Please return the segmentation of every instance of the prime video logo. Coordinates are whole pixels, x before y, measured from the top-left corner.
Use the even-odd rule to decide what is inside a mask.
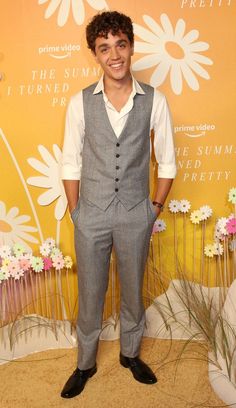
[[[73,51],[74,52],[79,52],[81,48],[79,44],[65,44],[63,45],[53,45],[55,46],[46,45],[38,48],[38,54],[40,55],[47,54],[51,57],[57,59],[63,59],[71,57]]]

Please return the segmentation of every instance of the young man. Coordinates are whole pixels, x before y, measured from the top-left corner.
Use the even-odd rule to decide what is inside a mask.
[[[75,244],[78,269],[79,299],[79,315],[77,323],[78,347],[78,358],[77,367],[63,388],[61,396],[65,398],[71,398],[81,393],[88,379],[96,373],[96,358],[99,336],[101,329],[105,294],[107,289],[110,258],[113,245],[116,254],[121,290],[120,321],[121,325],[120,342],[121,346],[120,361],[122,366],[130,369],[135,379],[143,383],[154,384],[157,380],[153,372],[139,357],[140,345],[145,323],[145,314],[142,298],[143,277],[153,224],[161,211],[176,173],[175,159],[170,116],[165,97],[148,85],[136,81],[131,75],[130,68],[134,44],[132,21],[129,17],[117,12],[104,12],[95,16],[86,29],[87,43],[104,73],[99,82],[88,87],[71,98],[67,112],[63,156],[62,177],[75,230]],[[156,158],[159,164],[157,189],[153,204],[149,198],[150,129],[155,131],[154,146]]]

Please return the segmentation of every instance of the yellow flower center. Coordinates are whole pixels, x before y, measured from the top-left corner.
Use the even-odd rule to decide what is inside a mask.
[[[0,232],[4,232],[7,233],[12,231],[12,229],[11,225],[3,220],[0,220]]]
[[[166,50],[170,56],[176,59],[183,59],[185,54],[183,48],[177,44],[178,43],[171,41],[167,41],[165,45]]]

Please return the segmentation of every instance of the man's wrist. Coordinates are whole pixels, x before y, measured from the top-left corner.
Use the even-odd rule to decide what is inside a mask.
[[[164,204],[161,203],[157,201],[153,201],[152,204],[157,207],[160,211],[160,212],[164,210]]]

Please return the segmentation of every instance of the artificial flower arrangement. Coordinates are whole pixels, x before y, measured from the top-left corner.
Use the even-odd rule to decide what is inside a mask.
[[[173,216],[174,228],[173,232],[174,240],[174,251],[177,255],[177,214],[180,222],[179,213],[183,216],[183,228],[180,236],[183,241],[183,249],[186,250],[186,221],[190,222],[193,226],[193,244],[192,248],[193,262],[196,258],[196,231],[199,231],[200,243],[200,253],[201,263],[193,263],[197,271],[186,271],[180,262],[176,266],[175,279],[170,282],[170,273],[164,268],[160,268],[160,263],[156,265],[154,254],[152,255],[153,261],[152,265],[156,280],[163,289],[163,296],[159,298],[153,293],[153,305],[163,319],[163,324],[172,336],[172,323],[184,330],[185,336],[189,336],[184,345],[179,357],[175,363],[179,362],[193,340],[201,340],[202,351],[199,356],[202,361],[204,357],[209,364],[209,375],[213,382],[221,378],[222,382],[221,386],[226,388],[226,395],[230,390],[229,385],[230,383],[235,394],[236,383],[235,345],[236,339],[235,318],[236,266],[236,187],[229,189],[228,202],[234,205],[234,212],[225,217],[217,217],[214,228],[214,241],[210,243],[206,242],[205,230],[208,221],[213,213],[211,208],[207,205],[191,212],[187,219],[187,214],[191,206],[187,200],[170,200],[169,209]],[[157,237],[158,228],[154,228],[153,237]],[[207,259],[207,266],[203,260]],[[166,290],[170,283],[170,289]]]
[[[26,250],[22,244],[16,243],[11,247],[7,245],[0,246],[0,285],[2,309],[0,320],[0,327],[18,318],[21,314],[25,315],[34,313],[46,316],[55,319],[59,319],[63,311],[65,311],[64,303],[64,296],[62,296],[61,283],[61,270],[65,271],[68,296],[68,303],[69,315],[71,310],[69,291],[69,283],[68,270],[72,268],[72,259],[69,255],[64,256],[59,248],[57,247],[53,238],[47,238],[41,245],[39,249],[40,256],[36,256]]]

